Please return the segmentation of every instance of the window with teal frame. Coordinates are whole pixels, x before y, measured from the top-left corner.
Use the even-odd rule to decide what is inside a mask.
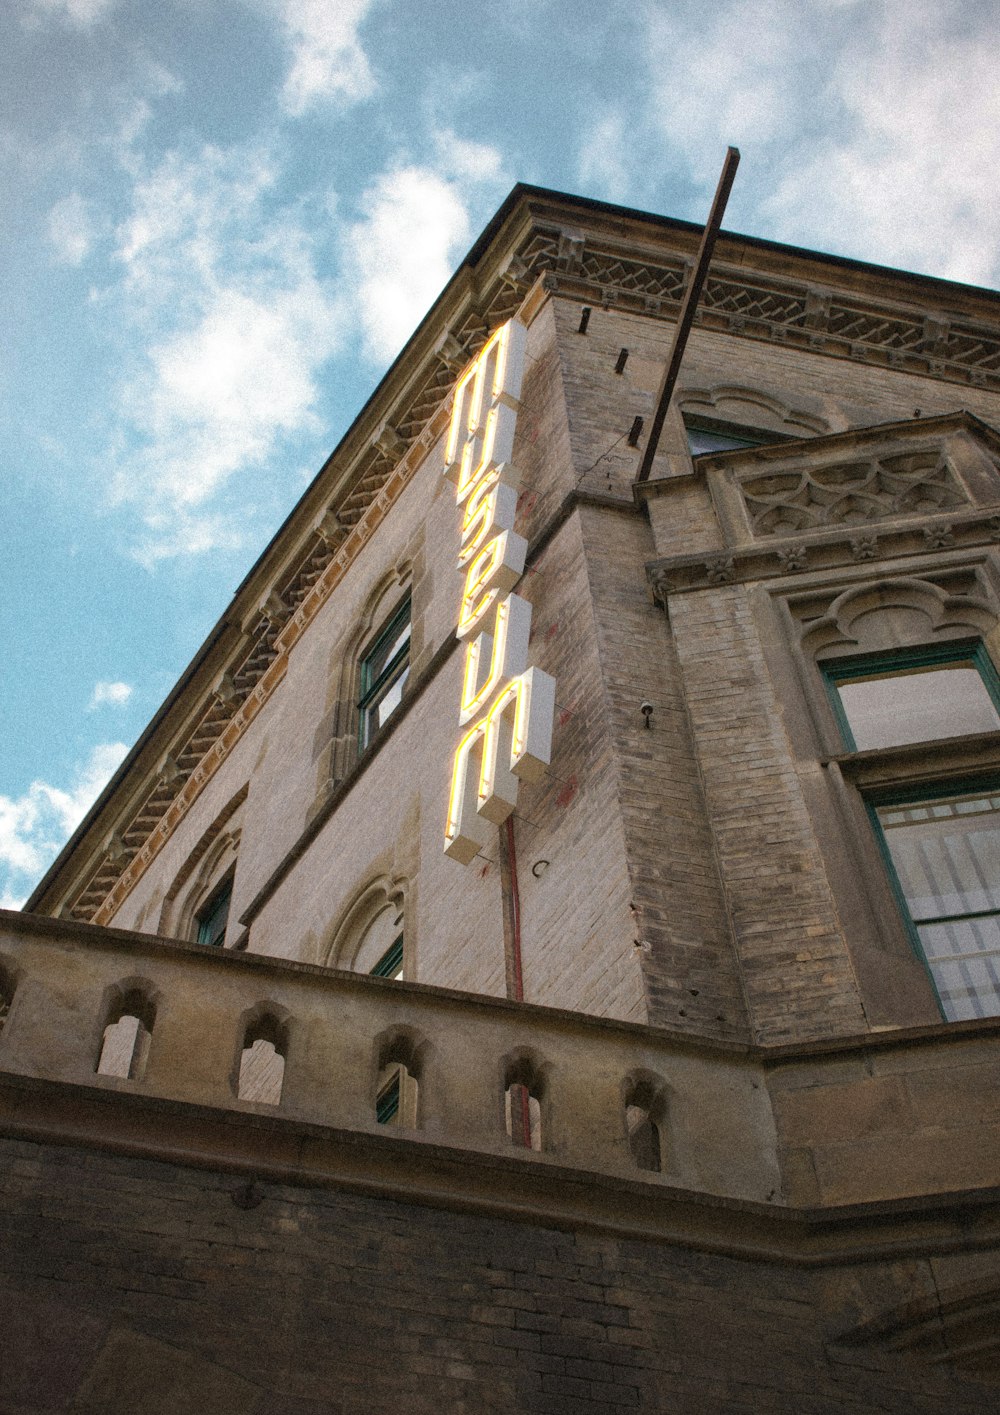
[[[361,659],[359,710],[359,748],[362,752],[368,747],[377,733],[400,704],[408,675],[411,633],[411,605],[408,597],[378,633]]]
[[[835,660],[820,665],[846,746],[853,751],[890,747],[970,734],[1000,730],[1000,678],[982,643],[953,643]]]
[[[396,1122],[399,1114],[401,1086],[401,1071],[397,1070],[390,1082],[382,1088],[376,1099],[376,1122],[381,1125],[387,1125]]]
[[[759,431],[700,421],[692,418],[684,420],[691,457],[713,452],[722,452],[764,445],[785,440],[781,436]]]
[[[916,951],[929,970],[945,1020],[954,1021],[1000,1015],[1000,776],[873,795],[867,803]]]
[[[220,948],[224,942],[231,900],[233,881],[231,875],[213,893],[197,915],[197,943]]]
[[[397,980],[403,979],[403,938],[401,934],[370,971],[370,975]]]

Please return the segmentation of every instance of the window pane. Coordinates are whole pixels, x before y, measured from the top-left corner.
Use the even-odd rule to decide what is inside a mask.
[[[858,750],[932,740],[938,738],[998,730],[1000,715],[976,666],[969,658],[955,662],[847,678],[836,682],[836,688]]]
[[[210,900],[198,917],[198,927],[197,942],[211,946],[221,946],[224,940],[233,885],[228,881],[223,888]]]
[[[401,980],[403,976],[403,937],[399,936],[391,946],[370,971],[372,975],[395,980]]]
[[[1000,1014],[1000,793],[965,793],[914,803],[878,807],[876,812],[902,892],[949,1021]]]
[[[388,1085],[381,1090],[376,1099],[376,1120],[378,1124],[385,1125],[396,1122],[399,1114],[401,1082],[401,1073],[398,1069],[395,1075]]]
[[[365,659],[365,665],[368,687],[373,686],[381,675],[405,646],[409,643],[411,628],[408,616],[406,622],[392,630],[376,644],[372,651]]]
[[[762,445],[767,440],[763,437],[742,436],[694,426],[687,426],[687,433],[689,449],[692,456],[710,452],[719,452]]]
[[[361,693],[359,701],[359,740],[361,749],[366,748],[379,730],[400,704],[409,673],[409,650],[411,633],[410,604],[407,600],[392,617],[361,662]]]
[[[387,685],[384,694],[379,700],[375,709],[377,716],[377,725],[380,727],[396,709],[400,704],[409,672],[408,666],[400,675]]]

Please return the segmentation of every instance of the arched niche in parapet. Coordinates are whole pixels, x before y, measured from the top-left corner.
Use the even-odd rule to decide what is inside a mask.
[[[622,1084],[622,1113],[625,1135],[632,1162],[637,1169],[655,1173],[664,1172],[668,1167],[668,1150],[669,1094],[667,1086],[661,1077],[648,1070],[636,1069],[629,1073]]]
[[[851,587],[836,597],[823,614],[803,627],[800,640],[806,653],[817,660],[857,654],[887,652],[894,649],[972,637],[986,639],[997,627],[997,612],[985,597],[952,593],[930,580],[911,577],[890,577]]]
[[[20,975],[20,971],[12,961],[0,954],[0,1044],[7,1029]]]
[[[375,1122],[380,1125],[418,1129],[421,1122],[421,1093],[427,1075],[431,1049],[430,1042],[416,1029],[405,1024],[391,1026],[375,1038],[373,1053],[372,1107]]]
[[[407,884],[402,878],[381,876],[369,881],[352,897],[330,935],[322,962],[333,968],[397,979],[412,974],[412,938],[408,937],[405,925]]]
[[[231,1080],[233,1092],[239,1100],[275,1106],[281,1103],[291,1028],[291,1016],[286,1008],[268,1000],[255,1005],[240,1017],[237,1030],[237,1048]]]
[[[752,445],[755,440],[762,443],[772,440],[767,434],[774,434],[774,440],[820,436],[833,431],[825,418],[789,406],[771,394],[742,385],[719,384],[710,387],[681,390],[676,399],[685,426],[724,430],[731,429],[737,439],[743,431]]]
[[[246,782],[226,804],[202,835],[174,879],[164,898],[157,929],[161,936],[198,941],[199,933],[205,933],[213,905],[217,916],[223,910],[220,892],[234,876],[242,831],[243,811],[249,788]],[[226,920],[222,918],[222,934],[224,938]]]
[[[135,1081],[141,1080],[144,1074],[160,999],[160,993],[151,982],[141,977],[131,977],[120,981],[107,989],[102,1000],[95,1054],[94,1069],[97,1074]]]
[[[503,1122],[508,1139],[517,1147],[540,1152],[546,1147],[549,1129],[548,1086],[549,1066],[539,1054],[530,1048],[519,1048],[504,1057],[501,1064],[502,1070]]]

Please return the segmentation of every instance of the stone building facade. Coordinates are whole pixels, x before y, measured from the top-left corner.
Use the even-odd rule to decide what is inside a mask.
[[[4,1410],[351,1415],[406,1405],[411,1411],[952,1412],[1000,1409],[1000,1098],[1000,560],[1000,301],[991,293],[735,236],[722,235],[650,481],[635,481],[643,438],[700,232],[686,224],[519,186],[513,191],[245,582],[224,617],[23,913],[0,919]],[[514,320],[524,346],[523,378],[506,406],[519,478],[509,534],[526,542],[513,593],[531,609],[530,668],[556,681],[550,758],[464,866],[443,850],[469,642],[455,636],[463,590],[456,488],[442,473],[456,387],[494,333]]]

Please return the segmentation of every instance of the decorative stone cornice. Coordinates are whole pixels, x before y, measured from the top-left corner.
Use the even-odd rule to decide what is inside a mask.
[[[808,538],[780,539],[729,548],[724,552],[660,558],[647,563],[645,568],[652,601],[665,607],[669,596],[691,591],[796,576],[806,571],[815,572],[853,566],[876,558],[886,561],[927,554],[929,550],[957,550],[995,545],[1000,538],[1000,517],[975,512],[942,523],[880,526],[877,537],[870,534],[859,536],[855,526],[838,533],[817,533]]]

